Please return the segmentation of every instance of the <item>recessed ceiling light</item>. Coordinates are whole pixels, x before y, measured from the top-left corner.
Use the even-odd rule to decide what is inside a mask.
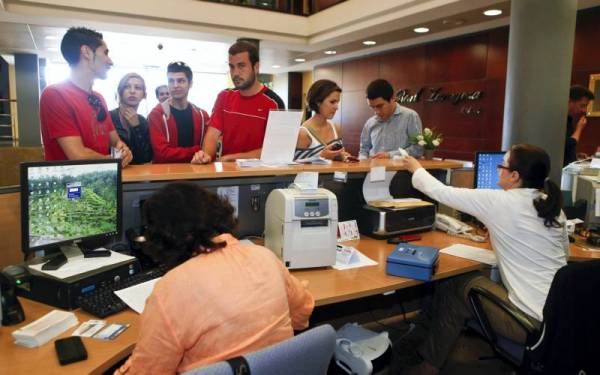
[[[335,50],[327,50],[323,52],[328,55],[333,55],[337,53]]]
[[[489,16],[497,16],[502,14],[502,10],[496,9],[488,9],[483,12],[484,15]]]
[[[58,50],[58,48],[56,47],[48,47],[47,50],[51,52],[57,52]]]
[[[277,64],[273,65],[272,64],[272,68],[276,69],[280,68],[280,65],[275,65]]]
[[[304,58],[295,58],[294,61],[297,62],[304,62],[307,60]]]
[[[57,40],[58,38],[57,36],[51,35],[46,35],[45,38],[47,40]]]
[[[378,44],[376,42],[376,41],[371,40],[367,40],[362,42],[364,44],[362,45],[370,46]]]
[[[425,27],[418,27],[414,29],[414,32],[419,33],[426,33],[430,31],[429,28]]]

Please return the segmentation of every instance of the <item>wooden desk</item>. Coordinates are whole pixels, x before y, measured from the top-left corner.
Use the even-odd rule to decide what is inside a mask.
[[[109,323],[128,323],[132,325],[114,340],[101,340],[89,338],[82,338],[88,353],[87,360],[64,366],[60,366],[54,348],[53,340],[37,348],[32,349],[15,345],[11,333],[18,328],[25,325],[51,311],[54,307],[22,298],[20,300],[25,311],[26,321],[18,325],[0,328],[0,374],[35,374],[39,373],[50,374],[101,374],[114,364],[125,358],[132,352],[139,333],[139,315],[130,309],[106,319]],[[76,314],[80,323],[97,318],[77,309]],[[69,337],[73,329],[69,329],[57,338]]]
[[[424,282],[411,279],[386,275],[385,270],[387,256],[391,253],[395,246],[384,241],[364,237],[360,240],[346,243],[355,247],[370,258],[379,263],[375,266],[365,267],[341,271],[330,268],[315,270],[292,271],[293,276],[309,281],[309,289],[315,298],[316,305],[320,306],[379,294],[420,284]],[[433,280],[445,278],[484,268],[483,264],[473,261],[444,254],[440,254],[438,267]],[[456,237],[452,237],[437,231],[422,233],[422,239],[412,243],[442,248],[457,243],[461,243],[476,246],[481,246],[473,241]],[[490,247],[486,243],[483,247]]]
[[[88,360],[65,366],[59,366],[54,348],[53,340],[39,348],[30,349],[14,345],[11,332],[53,310],[50,306],[22,298],[21,302],[26,314],[26,322],[13,326],[0,328],[0,374],[29,374],[41,372],[52,374],[99,374],[129,355],[133,349],[139,333],[139,315],[131,309],[107,318],[109,323],[127,323],[132,324],[127,330],[113,341],[106,341],[88,338],[83,339],[88,352]],[[385,275],[385,259],[395,246],[386,242],[367,238],[350,243],[379,264],[376,266],[340,271],[328,268],[292,272],[297,278],[309,280],[309,289],[315,297],[317,306],[330,304],[417,285],[423,282]],[[440,279],[482,268],[484,266],[476,262],[441,254],[440,262],[434,279]],[[448,236],[439,232],[423,233],[423,239],[419,243],[443,248],[453,243],[465,243],[475,245],[471,241]],[[77,309],[76,314],[80,322],[96,318]],[[70,329],[60,337],[67,337],[74,329]]]
[[[294,175],[303,171],[313,171],[326,174],[332,174],[336,171],[344,171],[350,173],[364,173],[369,171],[372,166],[385,166],[387,170],[393,171],[404,170],[399,161],[387,159],[372,159],[353,163],[347,163],[334,161],[329,165],[290,165],[266,167],[241,168],[234,162],[213,163],[205,165],[183,164],[156,164],[132,165],[123,169],[122,174],[123,183],[150,181],[167,181],[197,179],[213,179]],[[423,167],[427,169],[453,169],[462,167],[462,163],[454,161],[430,160],[421,160]]]

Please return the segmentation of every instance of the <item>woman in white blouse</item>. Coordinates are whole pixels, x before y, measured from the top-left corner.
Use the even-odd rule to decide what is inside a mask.
[[[492,246],[497,256],[502,284],[497,284],[478,273],[471,273],[439,283],[434,297],[433,316],[428,337],[417,351],[425,361],[408,372],[418,374],[438,374],[459,335],[466,319],[472,316],[467,297],[469,290],[476,286],[484,288],[516,307],[538,322],[542,321],[544,303],[556,271],[566,264],[568,241],[565,224],[566,219],[561,210],[562,199],[559,187],[549,179],[550,161],[548,154],[542,149],[533,145],[521,144],[513,146],[506,154],[503,163],[498,165],[499,179],[498,184],[503,190],[457,188],[444,185],[427,172],[415,158],[405,157],[403,162],[408,170],[413,173],[412,180],[414,187],[439,202],[476,217],[488,228]],[[525,333],[509,318],[498,310],[491,312],[494,316],[490,320],[493,327],[499,334],[517,341],[525,342]]]

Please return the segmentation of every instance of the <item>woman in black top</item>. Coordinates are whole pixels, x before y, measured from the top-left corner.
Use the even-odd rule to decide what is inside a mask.
[[[116,130],[121,139],[128,145],[133,154],[133,159],[131,164],[142,164],[150,162],[153,156],[149,136],[148,123],[146,119],[136,112],[141,101],[146,98],[146,90],[145,83],[142,77],[136,73],[127,73],[120,81],[118,85],[119,107],[111,111],[110,114]]]

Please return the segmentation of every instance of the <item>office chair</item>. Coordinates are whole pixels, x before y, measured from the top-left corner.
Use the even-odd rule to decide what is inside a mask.
[[[289,339],[260,350],[243,356],[248,365],[249,369],[233,366],[236,370],[226,361],[188,371],[184,375],[219,375],[250,374],[255,375],[284,374],[288,375],[323,374],[327,373],[328,366],[333,355],[336,341],[336,333],[331,325],[326,324],[311,329]]]
[[[600,325],[596,323],[600,312],[600,261],[588,261],[577,263],[570,263],[557,271],[552,282],[543,310],[544,318],[541,327],[536,328],[531,319],[519,310],[505,303],[487,291],[476,287],[469,292],[468,298],[477,319],[468,321],[466,325],[483,335],[490,343],[496,354],[510,363],[521,373],[566,374],[600,374],[600,347],[597,343],[600,332]],[[482,304],[484,300],[491,302],[513,318],[527,332],[527,344],[518,343],[497,334],[492,330]]]
[[[513,306],[508,304],[487,290],[479,287],[474,287],[469,291],[468,298],[475,316],[475,318],[468,321],[467,326],[482,336],[487,340],[498,357],[507,361],[516,368],[520,368],[522,364],[525,350],[524,344],[512,340],[496,333],[492,328],[483,306],[483,302],[488,301],[505,312],[509,316],[523,329],[528,337],[536,331],[536,326],[531,318]]]

